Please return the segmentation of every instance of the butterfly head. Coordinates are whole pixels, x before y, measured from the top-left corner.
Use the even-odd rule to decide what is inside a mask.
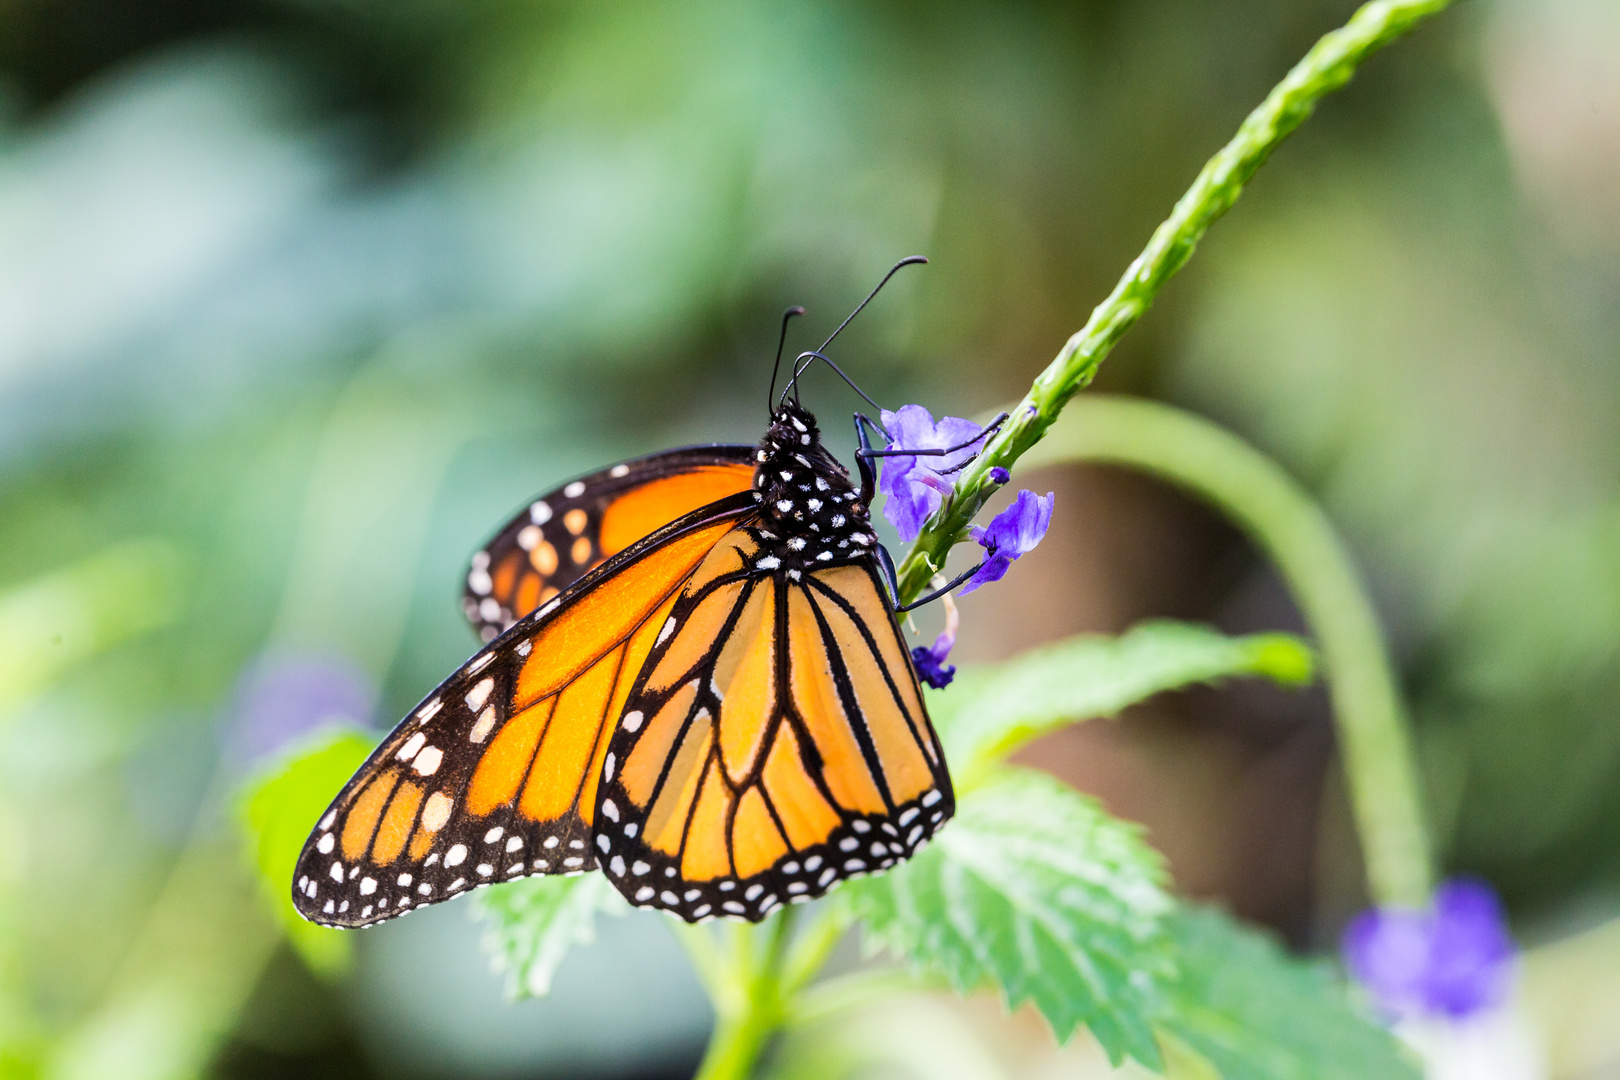
[[[788,542],[804,541],[790,550],[822,549],[859,533],[863,539],[870,534],[868,507],[863,505],[847,471],[823,446],[814,416],[791,399],[780,406],[755,453],[754,491],[765,523]]]

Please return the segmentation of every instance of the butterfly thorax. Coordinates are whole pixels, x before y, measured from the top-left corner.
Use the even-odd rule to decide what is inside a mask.
[[[877,542],[870,525],[869,508],[862,502],[846,468],[823,447],[813,415],[790,402],[779,409],[755,453],[754,497],[760,506],[760,537],[765,546],[767,559],[774,558],[787,570],[813,569],[861,555]]]

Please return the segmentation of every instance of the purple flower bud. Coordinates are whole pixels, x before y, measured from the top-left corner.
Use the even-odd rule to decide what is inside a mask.
[[[991,482],[999,486],[1007,483],[1010,479],[1010,472],[1005,468],[998,466],[994,466],[989,471],[989,478]]]
[[[890,438],[889,449],[926,450],[961,447],[947,454],[930,456],[898,455],[882,459],[879,489],[885,494],[884,515],[894,525],[903,541],[910,542],[920,533],[923,524],[939,507],[953,485],[944,473],[970,459],[976,451],[975,446],[961,446],[975,440],[985,430],[966,418],[944,417],[936,423],[928,410],[919,405],[907,405],[895,412],[883,411],[880,419]]]
[[[920,680],[935,689],[945,689],[954,678],[956,667],[944,662],[954,645],[959,625],[959,612],[952,598],[947,594],[943,599],[946,621],[945,629],[936,637],[932,647],[916,646],[910,652]]]
[[[341,657],[314,655],[284,655],[260,658],[241,678],[225,739],[226,758],[244,767],[275,753],[288,744],[328,724],[344,723],[363,727],[370,719],[375,690],[364,673]]]
[[[1342,940],[1343,957],[1352,976],[1368,990],[1379,1009],[1394,1019],[1441,1018],[1460,1020],[1502,1004],[1510,988],[1514,949],[1498,899],[1486,883],[1462,878],[1441,886],[1429,910],[1382,908],[1362,913],[1347,927]]]
[[[1002,579],[1013,561],[1036,547],[1048,529],[1055,500],[1054,492],[1040,497],[1029,490],[1021,490],[1012,504],[994,518],[988,527],[974,526],[971,531],[973,539],[986,549],[987,559],[961,590],[964,595],[983,585]]]

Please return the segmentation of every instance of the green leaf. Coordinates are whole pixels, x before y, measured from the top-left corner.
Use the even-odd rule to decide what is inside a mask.
[[[296,745],[276,764],[247,781],[236,800],[237,817],[262,888],[291,944],[314,972],[331,976],[346,970],[350,959],[350,941],[344,932],[307,922],[296,912],[291,899],[292,878],[299,853],[317,819],[374,747],[375,739],[350,727],[325,728]]]
[[[571,946],[595,941],[595,917],[600,911],[622,916],[627,906],[603,873],[592,873],[565,877],[534,877],[493,887],[478,894],[477,909],[487,926],[482,945],[493,956],[495,970],[505,972],[507,993],[512,999],[547,995],[554,975]]]
[[[1161,1060],[1149,1021],[1162,1010],[1165,984],[1175,978],[1165,920],[1173,905],[1161,887],[1164,875],[1159,856],[1140,840],[1139,830],[1106,814],[1094,801],[1039,773],[1005,769],[989,782],[960,798],[956,817],[927,850],[886,875],[852,884],[846,893],[870,940],[906,958],[915,971],[942,975],[961,993],[992,984],[1000,987],[1010,1009],[1030,1000],[1044,1014],[1059,1039],[1067,1039],[1079,1024],[1088,1026],[1117,1065],[1126,1054],[1156,1069]]]
[[[1170,995],[1171,1011],[1162,1028],[1206,1059],[1227,1080],[1419,1080],[1421,1071],[1395,1038],[1355,1006],[1345,985],[1326,964],[1291,959],[1268,937],[1242,927],[1217,911],[1189,907],[1178,911],[1170,921],[1182,974]]]
[[[1308,646],[1290,635],[1266,633],[1233,638],[1203,626],[1167,621],[1142,622],[1120,637],[1079,636],[1036,650],[1000,666],[964,670],[948,691],[928,693],[929,708],[959,782],[970,786],[988,767],[1020,745],[1065,723],[1113,714],[1162,691],[1231,676],[1256,675],[1287,685],[1306,684],[1313,676],[1313,658]]]

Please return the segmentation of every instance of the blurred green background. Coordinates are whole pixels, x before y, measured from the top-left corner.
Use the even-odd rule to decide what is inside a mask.
[[[1354,10],[1345,0],[1094,0],[1076,3],[552,3],[530,0],[8,0],[0,5],[0,1075],[54,1077],[683,1076],[702,1049],[708,1009],[657,915],[604,920],[601,941],[569,958],[552,999],[507,1007],[459,902],[359,935],[352,966],[317,976],[280,940],[230,820],[231,794],[294,737],[334,720],[387,727],[474,647],[456,604],[466,558],[515,505],[578,472],[678,443],[756,440],[781,308],[808,305],[804,340],[826,333],[897,257],[925,253],[840,340],[840,359],[882,401],[971,416],[1017,396],[1112,284],[1204,160],[1312,41]],[[1524,942],[1551,940],[1620,915],[1620,9],[1610,0],[1475,0],[1378,57],[1286,146],[1101,373],[1100,387],[1162,398],[1216,418],[1277,457],[1323,499],[1369,576],[1413,705],[1437,843],[1449,870],[1482,873],[1505,892]],[[1033,757],[1149,827],[1184,889],[1271,924],[1299,947],[1330,947],[1341,921],[1363,903],[1323,696],[1237,687],[1186,693],[1053,739]],[[1159,485],[1103,469],[1025,477],[1060,494],[1051,538],[1003,583],[964,602],[963,659],[996,658],[1073,630],[1117,631],[1148,614],[1203,619],[1235,631],[1299,625],[1282,588],[1233,530]],[[1527,981],[1558,1076],[1620,1076],[1620,1039],[1553,1028],[1565,997],[1620,1011],[1620,944],[1609,959]],[[997,1020],[992,1007],[973,1016],[1011,1077],[1045,1036],[1027,1017]],[[846,455],[852,394],[819,374],[806,396]],[[927,1043],[959,1015],[942,1002],[907,1012],[885,1035]],[[1078,1058],[1039,1075],[1093,1075]]]

